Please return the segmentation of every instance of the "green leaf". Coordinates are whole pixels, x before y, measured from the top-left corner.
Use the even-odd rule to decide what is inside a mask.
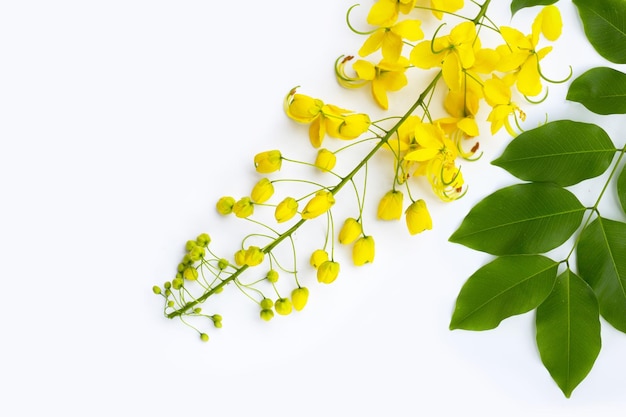
[[[626,74],[612,68],[606,67],[597,67],[589,70],[573,81],[569,88],[566,99],[583,104],[589,110],[597,114],[605,115],[612,114],[626,114]]]
[[[618,199],[624,212],[626,212],[626,164],[618,178],[617,183],[617,189]]]
[[[585,209],[575,196],[567,190],[550,183],[530,183],[515,185],[501,189],[486,197],[474,206],[466,216],[459,227],[448,240],[461,244],[473,249],[497,255],[525,254],[542,253],[558,247],[568,239],[580,225]]]
[[[497,327],[502,320],[511,316],[527,312],[537,307],[551,292],[557,273],[558,263],[546,257],[539,255],[514,255],[497,258],[475,272],[462,287],[457,299],[455,308],[450,325],[450,329],[485,330]]]
[[[573,0],[573,3],[577,6],[579,14],[582,20],[586,36],[594,48],[601,56],[614,63],[626,63],[626,0]]]
[[[511,14],[514,15],[518,11],[523,8],[535,6],[540,5],[550,5],[555,3],[559,0],[513,0],[511,4]]]
[[[598,302],[592,290],[583,279],[579,277],[570,270],[566,270],[557,279],[551,293],[537,309],[536,318],[536,340],[542,362],[564,394],[569,398],[572,392],[587,375],[592,368],[601,348],[601,328]]]
[[[601,315],[613,326],[622,332],[626,332],[626,223],[616,221],[598,217],[582,231],[577,248],[577,262],[579,274],[593,289],[599,302]]]
[[[537,128],[524,132],[511,141],[501,156],[491,163],[503,168],[518,178],[529,181],[550,182],[563,186],[573,185],[583,180],[601,175],[609,166],[617,150],[605,131],[596,125],[566,120],[551,122]]]

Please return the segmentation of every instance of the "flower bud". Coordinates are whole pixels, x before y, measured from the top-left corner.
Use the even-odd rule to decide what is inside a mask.
[[[210,236],[206,233],[203,233],[198,236],[197,235],[196,241],[197,245],[198,245],[205,248],[208,246],[211,240]]]
[[[391,190],[385,194],[379,203],[378,210],[377,214],[379,219],[384,220],[396,220],[400,219],[402,214],[403,208],[403,196],[402,192],[395,190]]]
[[[216,204],[216,208],[219,214],[223,215],[227,215],[231,213],[232,213],[234,204],[235,204],[235,200],[234,198],[229,196],[224,196],[226,197],[221,197]]]
[[[236,252],[234,256],[235,264],[238,266],[243,266],[245,263],[245,259],[246,251],[242,249]]]
[[[194,240],[189,240],[186,242],[185,249],[185,250],[189,252],[190,251],[197,246],[197,242]]]
[[[330,136],[346,140],[354,139],[367,131],[370,125],[370,117],[366,114],[356,113],[344,116],[343,119],[330,119],[334,121],[342,120],[334,126],[330,127],[328,133]]]
[[[407,209],[405,213],[405,216],[407,227],[411,235],[415,235],[424,231],[432,229],[432,220],[424,200],[420,199],[411,204]]]
[[[183,287],[184,282],[182,278],[177,277],[172,280],[172,287],[174,290],[178,290]],[[192,267],[191,269],[193,269]]]
[[[270,321],[274,316],[274,312],[270,309],[262,309],[260,312],[260,317],[265,321]]]
[[[191,267],[187,267],[183,272],[183,277],[188,280],[192,281],[197,279],[198,277],[198,272],[196,269],[196,268]],[[175,278],[174,282],[176,280]]]
[[[332,193],[326,190],[319,190],[316,194],[306,205],[302,212],[302,219],[312,219],[328,211],[335,202],[334,197]]]
[[[300,94],[295,94],[295,90],[294,88],[286,98],[285,105],[287,116],[300,123],[310,123],[318,116],[324,104],[321,100]]]
[[[229,266],[229,261],[226,259],[222,258],[218,260],[218,267],[221,271],[222,270]]]
[[[244,218],[248,217],[253,214],[254,210],[254,206],[249,197],[244,197],[239,200],[233,205],[232,210],[236,216],[240,218]]]
[[[372,236],[364,236],[357,240],[354,245],[353,250],[353,259],[354,265],[359,266],[369,263],[373,262],[375,253],[375,244],[374,240]]]
[[[209,336],[205,333],[201,333],[200,336],[200,337],[203,342],[207,342],[209,340]]]
[[[336,158],[335,154],[327,149],[323,148],[318,151],[314,165],[319,169],[323,171],[330,171],[335,167],[336,163]]]
[[[333,261],[327,260],[320,265],[317,271],[317,278],[318,282],[328,284],[332,283],[337,277],[340,269],[339,263]]]
[[[272,196],[274,192],[274,188],[272,182],[267,178],[263,178],[256,183],[252,190],[251,194],[251,198],[253,202],[261,204],[268,200]]]
[[[338,239],[341,244],[349,244],[353,242],[361,235],[362,231],[362,225],[356,219],[352,218],[347,218],[344,223],[338,235]]]
[[[254,164],[257,172],[262,173],[271,173],[280,170],[282,162],[282,156],[279,150],[272,150],[259,153],[254,158]]]
[[[255,246],[250,246],[245,252],[244,259],[244,263],[250,266],[254,266],[258,265],[263,262],[264,258],[264,253],[259,247]]]
[[[198,246],[193,247],[189,253],[189,255],[190,259],[195,262],[201,260],[205,255],[205,251],[204,247]]]
[[[324,250],[318,249],[313,252],[311,256],[310,261],[311,266],[312,266],[317,269],[320,265],[329,259],[328,253]]]
[[[298,311],[302,310],[308,301],[309,291],[306,287],[300,287],[293,290],[291,294],[292,303],[294,309]]]
[[[161,289],[160,287],[155,285],[155,286],[152,287],[152,289],[153,293],[159,295],[157,294],[161,294]]]
[[[267,280],[272,283],[276,283],[277,282],[279,278],[279,273],[275,270],[273,269],[269,271],[268,272],[266,276]]]
[[[275,210],[275,217],[278,223],[281,223],[290,220],[297,213],[298,207],[298,203],[295,199],[291,197],[287,197],[282,201],[278,204]]]
[[[273,308],[274,304],[273,300],[272,300],[268,298],[264,298],[260,303],[261,308],[265,310],[270,310]]]
[[[292,311],[293,306],[292,305],[291,301],[287,298],[280,298],[276,300],[275,305],[275,309],[278,314],[283,315],[289,315]]]

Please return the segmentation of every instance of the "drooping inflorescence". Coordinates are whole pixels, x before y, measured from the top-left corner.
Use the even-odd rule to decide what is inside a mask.
[[[499,27],[486,17],[490,0],[466,12],[471,17],[462,17],[463,0],[379,0],[373,4],[367,16],[368,31],[357,31],[350,21],[352,6],[347,17],[349,28],[365,38],[356,60],[353,56],[340,56],[335,63],[336,81],[348,88],[370,87],[374,103],[386,112],[395,93],[412,95],[412,105],[401,113],[374,120],[367,114],[347,109],[301,93],[293,87],[284,99],[285,114],[294,121],[308,126],[308,142],[314,148],[309,161],[292,160],[276,149],[260,152],[254,158],[254,167],[261,177],[253,186],[249,195],[239,198],[225,195],[216,201],[216,210],[222,215],[240,218],[256,230],[246,234],[237,252],[221,256],[212,249],[208,233],[186,242],[184,255],[172,280],[152,289],[165,299],[164,315],[169,318],[177,317],[198,331],[202,340],[208,340],[208,334],[191,323],[191,319],[206,320],[215,327],[221,327],[221,315],[204,313],[200,306],[231,283],[258,305],[260,317],[264,320],[302,310],[309,299],[309,289],[301,283],[293,233],[306,222],[320,218],[326,232],[317,249],[306,255],[319,283],[330,284],[339,277],[341,261],[335,252],[335,243],[352,246],[352,263],[358,267],[373,262],[375,257],[375,238],[365,232],[364,218],[367,171],[373,156],[380,152],[390,154],[393,159],[389,188],[382,191],[376,214],[381,221],[405,220],[408,231],[413,236],[433,227],[432,219],[424,199],[417,196],[413,184],[423,182],[443,201],[455,201],[468,191],[459,162],[478,160],[479,138],[496,134],[502,127],[515,135],[511,119],[519,129],[525,115],[513,96],[539,96],[544,90],[540,62],[550,51],[550,46],[537,49],[541,41],[556,41],[561,31],[560,14],[555,6],[545,7],[536,18],[528,35],[509,27]],[[298,188],[298,194],[283,194],[279,183],[291,181],[278,177],[284,164],[300,164],[325,174],[323,180],[293,179],[307,186]],[[352,215],[336,223],[332,213],[344,186],[354,192],[356,204]],[[357,144],[368,149],[362,160],[345,173],[336,170],[337,160]],[[456,22],[449,31],[445,22],[427,38],[421,26],[425,19],[446,19]],[[432,78],[423,86],[410,85],[408,71],[421,71]],[[480,40],[482,31],[499,34],[500,43],[486,48]],[[490,109],[484,120],[492,125],[488,134],[479,130],[480,107],[486,104]],[[272,210],[275,221],[269,224],[254,219],[260,210]],[[292,279],[291,292],[286,294],[275,285],[284,275]],[[441,97],[444,113],[438,115],[430,108],[433,97]],[[347,146],[322,146],[326,141],[350,142]],[[363,184],[357,184],[355,177],[365,172]],[[283,243],[288,247],[289,256],[278,250]],[[242,278],[248,270],[253,279]]]

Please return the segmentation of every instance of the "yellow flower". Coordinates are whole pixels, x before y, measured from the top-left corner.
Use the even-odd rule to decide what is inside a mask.
[[[378,218],[382,220],[396,220],[400,219],[402,214],[403,208],[403,193],[399,191],[395,190],[391,190],[386,193],[382,198],[379,203],[377,213]]]
[[[310,124],[309,129],[309,138],[312,145],[316,148],[320,147],[325,136],[327,135],[334,138],[349,140],[354,139],[367,131],[370,125],[370,119],[366,114],[358,113],[329,104],[324,104],[321,100],[295,93],[296,89],[292,89],[285,99],[285,110],[287,115],[293,120],[300,123]]]
[[[458,10],[462,8],[464,4],[464,0],[430,0],[433,15],[438,19],[441,20],[443,16],[443,12],[453,12]]]
[[[312,219],[328,211],[335,202],[334,197],[332,193],[326,190],[319,190],[315,195],[306,205],[303,210],[301,215],[303,219]]]
[[[288,315],[292,312],[293,306],[291,301],[287,298],[280,298],[275,301],[274,306],[275,309],[278,314],[283,315]]]
[[[421,42],[414,47],[410,55],[410,62],[418,68],[429,69],[434,67],[441,66],[444,80],[451,90],[459,90],[461,86],[463,78],[463,71],[472,67],[475,61],[475,54],[474,47],[477,36],[474,22],[469,21],[461,23],[453,28],[449,35],[437,38],[432,41],[427,41]]]
[[[501,79],[494,75],[491,79],[485,81],[484,86],[485,99],[492,108],[492,110],[488,116],[487,121],[491,122],[491,133],[494,134],[500,130],[503,125],[511,136],[516,136],[516,132],[512,128],[509,121],[509,116],[518,111],[522,120],[525,120],[525,115],[517,105],[511,101],[510,78]]]
[[[317,270],[317,278],[318,282],[328,284],[332,283],[337,277],[340,270],[340,264],[334,261],[328,260],[320,265]]]
[[[452,161],[456,159],[457,155],[457,150],[455,145],[447,136],[438,124],[432,124],[422,123],[415,126],[415,137],[417,142],[421,147],[407,154],[404,158],[410,161],[416,161],[423,162],[438,158],[448,161]]]
[[[351,80],[356,82],[362,81],[371,83],[371,91],[375,101],[382,108],[388,110],[388,102],[387,91],[397,91],[406,86],[408,82],[405,73],[409,63],[405,57],[400,57],[397,61],[393,62],[383,59],[376,65],[364,60],[359,60],[353,64],[353,68],[356,73],[358,78]]]
[[[505,26],[500,28],[501,35],[507,44],[496,48],[501,57],[497,70],[504,72],[515,71],[517,76],[516,86],[519,92],[527,96],[537,96],[542,90],[539,62],[552,50],[550,46],[537,50],[540,34],[544,34],[548,40],[556,40],[561,34],[562,23],[559,10],[554,6],[547,6],[539,13],[533,22],[531,34],[526,36],[517,29]]]
[[[234,204],[235,204],[235,200],[234,198],[229,196],[224,196],[226,197],[221,197],[216,204],[216,208],[219,214],[223,215],[227,215],[231,213],[232,213]]]
[[[297,212],[298,207],[298,203],[293,197],[287,197],[277,205],[275,211],[275,218],[278,223],[281,223],[290,220]]]
[[[336,162],[336,158],[335,154],[327,149],[323,148],[318,150],[318,151],[314,165],[322,171],[331,171],[335,166]]]
[[[261,204],[268,200],[272,196],[274,192],[274,188],[271,182],[268,178],[264,178],[259,181],[255,185],[252,190],[251,194],[251,198],[253,202]]]
[[[421,29],[421,22],[418,20],[405,20],[390,26],[381,27],[370,34],[358,52],[360,56],[364,57],[370,55],[381,48],[383,58],[390,62],[396,62],[401,55],[405,39],[412,41],[416,41],[423,38],[424,35]]]
[[[324,250],[318,249],[313,252],[311,256],[310,261],[311,266],[312,266],[317,269],[320,265],[329,260],[329,256],[327,252]]]
[[[295,310],[300,311],[304,308],[308,300],[309,294],[309,290],[305,287],[300,287],[293,290],[291,294],[292,303]]]
[[[282,156],[279,150],[275,150],[258,153],[254,158],[254,164],[257,172],[262,173],[270,173],[275,171],[280,170],[282,162]]]
[[[392,24],[397,20],[399,12],[406,14],[410,13],[415,6],[416,0],[379,0],[371,7],[367,17],[367,22],[372,25],[381,26],[388,26]]]
[[[264,253],[259,247],[255,246],[250,246],[245,252],[244,263],[250,266],[254,266],[258,265],[263,262],[264,258]]]
[[[347,218],[344,222],[338,236],[338,239],[341,244],[349,244],[353,242],[361,235],[362,231],[362,226],[360,222],[353,218]]]
[[[232,208],[233,213],[238,217],[243,218],[248,217],[253,214],[254,210],[254,206],[249,197],[243,197],[234,204]]]
[[[432,220],[424,200],[420,199],[411,204],[407,209],[405,213],[406,224],[410,234],[413,235],[423,232],[425,230],[432,230]]]
[[[375,254],[375,242],[372,236],[365,236],[358,239],[355,243],[353,247],[353,261],[356,266],[361,266],[367,263],[373,262]]]

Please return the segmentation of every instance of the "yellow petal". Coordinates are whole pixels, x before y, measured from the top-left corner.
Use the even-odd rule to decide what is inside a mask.
[[[424,69],[429,69],[441,65],[441,62],[445,55],[443,53],[433,54],[431,47],[431,41],[424,41],[417,44],[412,50],[410,54],[410,63],[416,67]]]
[[[367,18],[367,22],[372,25],[379,26],[388,27],[393,25],[396,20],[398,16],[398,12],[396,4],[396,0],[380,0],[374,3],[369,12]]]
[[[484,86],[485,99],[490,106],[494,107],[497,105],[501,105],[508,104],[511,100],[511,93],[510,89],[503,80],[494,77],[494,78],[485,81]]]
[[[473,118],[465,118],[461,120],[460,120],[457,125],[459,129],[461,129],[466,135],[474,137],[479,135],[479,129],[476,120]]]
[[[353,64],[353,68],[357,75],[360,79],[372,81],[376,76],[376,70],[375,66],[371,63],[367,61],[363,60],[358,60]]]
[[[463,75],[460,62],[457,54],[448,54],[448,56],[444,59],[442,67],[443,77],[445,82],[449,89],[453,91],[457,91],[461,89],[462,81],[462,75]]]
[[[388,100],[384,83],[379,80],[373,80],[371,88],[372,94],[376,102],[382,109],[387,110],[388,108]]]
[[[320,116],[313,120],[309,127],[309,136],[310,142],[313,147],[318,148],[321,146],[323,139],[325,135],[325,123],[322,123],[324,117],[322,115],[318,115]]]
[[[385,31],[386,30],[382,29],[375,32],[368,37],[358,52],[360,56],[364,57],[371,54],[377,50],[382,46],[383,40],[385,37]]]
[[[423,149],[419,149],[411,152],[407,154],[404,158],[405,160],[422,162],[431,160],[439,154],[439,150],[434,148],[425,148]]]
[[[541,93],[542,88],[541,81],[538,69],[538,60],[536,55],[532,55],[522,66],[518,74],[516,85],[520,93],[529,96],[535,96]]]
[[[418,20],[405,20],[398,23],[391,28],[391,32],[395,33],[402,38],[407,39],[411,41],[416,41],[421,39],[425,36],[421,28],[421,22]]]
[[[384,59],[389,61],[394,62],[398,60],[401,54],[403,46],[403,42],[400,36],[391,32],[387,32],[384,37],[382,44],[382,54]]]
[[[563,25],[560,12],[558,8],[553,5],[551,5],[544,8],[541,13],[542,15],[542,20],[541,31],[547,40],[553,41],[557,40],[561,34]]]

